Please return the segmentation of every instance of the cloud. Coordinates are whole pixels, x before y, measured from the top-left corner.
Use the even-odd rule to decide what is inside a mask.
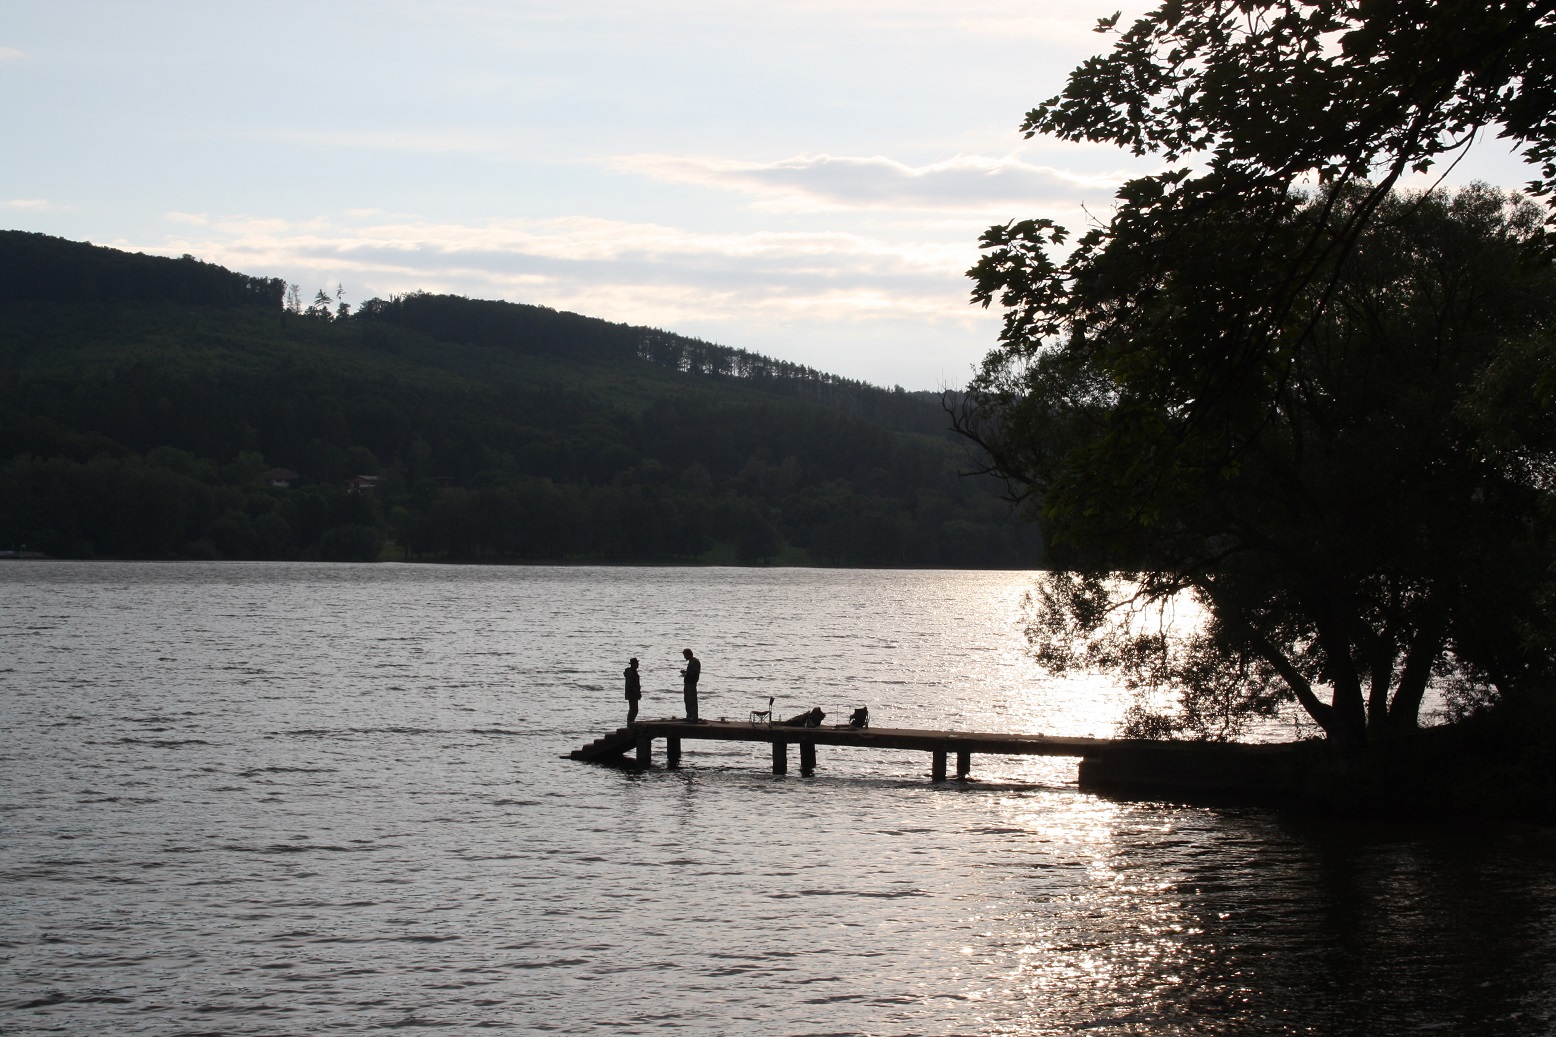
[[[1057,50],[1085,53],[1102,53],[1111,49],[1118,39],[1117,35],[1095,33],[1098,18],[1113,14],[1111,10],[1090,0],[1066,3],[1045,3],[1035,12],[1029,3],[1017,11],[998,6],[964,10],[956,20],[957,28],[968,34],[1005,40],[1016,39],[1030,40]],[[1118,24],[1120,32],[1126,29],[1152,5],[1138,5],[1133,11],[1124,6]]]
[[[0,65],[22,60],[26,57],[25,53],[17,49],[8,47],[0,47]]]
[[[1014,207],[1069,204],[1083,194],[1111,196],[1124,178],[1122,174],[1081,175],[1027,162],[1018,157],[958,156],[924,166],[913,166],[887,157],[801,156],[765,163],[694,156],[643,154],[611,158],[613,168],[663,181],[738,191],[754,196],[764,207],[798,209],[948,210],[975,213],[1010,210]]]
[[[317,149],[342,149],[423,154],[489,154],[502,151],[510,145],[504,135],[494,130],[469,128],[388,127],[368,129],[333,128],[328,129],[282,128],[259,129],[236,132],[232,136],[242,139],[294,145]]]
[[[38,212],[49,212],[68,211],[74,207],[50,202],[45,199],[31,199],[12,199],[0,201],[0,208],[11,210]]]
[[[159,243],[116,241],[117,247],[168,255],[189,254],[251,274],[283,277],[311,295],[315,288],[343,283],[350,301],[423,289],[544,305],[626,323],[659,327],[762,352],[855,377],[925,389],[960,380],[994,337],[996,317],[969,305],[965,270],[975,259],[975,244],[893,240],[844,230],[707,233],[663,224],[582,217],[454,223],[361,211],[308,220],[170,214],[169,236]]]
[[[771,33],[828,29],[836,36],[852,32],[918,34],[941,40],[948,34],[1007,39],[1014,37],[1049,45],[1096,51],[1106,48],[1112,40],[1093,33],[1098,17],[1113,13],[1095,0],[1048,0],[1037,6],[1026,0],[965,0],[953,5],[940,0],[852,0],[844,5],[830,0],[661,0],[650,7],[627,0],[571,0],[565,3],[546,0],[519,5],[474,1],[439,5],[439,18],[503,28],[494,34],[507,39],[517,30],[580,20],[606,26],[653,24],[704,25],[728,22],[744,26],[757,25]],[[1153,4],[1126,6],[1121,23],[1126,26]]]
[[[577,217],[536,220],[498,220],[483,224],[325,219],[298,222],[260,218],[209,218],[201,225],[180,214],[181,232],[154,250],[168,254],[189,253],[251,273],[281,276],[300,283],[343,281],[355,296],[425,289],[540,303],[627,322],[676,327],[690,321],[853,320],[882,315],[961,320],[967,316],[967,292],[962,273],[974,260],[974,247],[930,242],[893,242],[849,232],[764,231],[741,233],[704,233],[666,225]]]

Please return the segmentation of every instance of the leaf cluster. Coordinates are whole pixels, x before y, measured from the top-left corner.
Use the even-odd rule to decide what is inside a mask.
[[[1063,92],[1030,110],[1022,127],[1028,135],[1043,134],[1070,140],[1105,141],[1173,162],[1191,158],[1207,171],[1191,193],[1212,198],[1222,192],[1244,193],[1310,176],[1322,183],[1372,182],[1385,194],[1406,170],[1426,171],[1489,128],[1522,147],[1540,170],[1529,189],[1537,196],[1548,196],[1556,182],[1556,142],[1552,134],[1556,97],[1556,5],[1546,0],[1169,0],[1122,32],[1112,52],[1089,60],[1072,73]]]

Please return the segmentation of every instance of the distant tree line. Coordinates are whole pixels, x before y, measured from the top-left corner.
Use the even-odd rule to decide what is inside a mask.
[[[110,303],[169,303],[208,306],[254,305],[329,321],[350,319],[391,324],[419,331],[437,340],[508,349],[575,360],[621,360],[635,358],[701,377],[740,380],[763,389],[807,399],[889,426],[938,435],[945,423],[940,408],[923,405],[938,400],[939,394],[883,388],[801,365],[652,328],[616,323],[540,306],[418,292],[365,302],[353,313],[340,285],[333,293],[321,288],[306,306],[298,286],[279,278],[250,277],[185,255],[177,259],[125,252],[37,233],[0,230],[0,302]]]
[[[278,303],[232,307],[155,297],[133,301],[29,299],[0,305],[0,547],[26,546],[60,556],[371,559],[780,561],[851,565],[1033,566],[1041,547],[1035,530],[1015,519],[989,483],[959,478],[960,448],[949,439],[937,397],[836,381],[856,406],[827,405],[825,375],[800,392],[804,369],[689,340],[644,357],[642,330],[533,307],[426,296],[365,304],[352,316],[338,294],[304,309],[296,290],[282,284]]]
[[[540,306],[414,292],[386,300],[370,299],[357,310],[357,319],[390,323],[422,332],[437,339],[575,359],[618,360],[638,359],[696,376],[743,381],[765,390],[808,399],[888,426],[936,434],[946,425],[941,408],[924,404],[939,401],[939,394],[883,388],[802,365],[651,328],[616,323]]]
[[[253,277],[198,260],[187,254],[177,259],[133,254],[37,233],[0,230],[0,303],[32,301],[63,303],[159,302],[212,306],[254,305],[281,308],[287,286],[282,279]]]

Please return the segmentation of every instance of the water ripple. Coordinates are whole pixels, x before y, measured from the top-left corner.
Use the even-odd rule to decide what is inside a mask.
[[[1126,703],[1120,691],[1083,680],[1046,681],[1023,655],[1018,606],[1028,574],[241,564],[25,563],[0,568],[0,628],[13,634],[0,676],[0,884],[0,1029],[7,1034],[270,1034],[430,1029],[527,1033],[1185,1035],[1537,1034],[1556,1028],[1556,839],[1499,827],[1331,824],[1251,810],[1108,802],[1076,790],[1074,761],[976,757],[973,782],[931,789],[919,754],[821,748],[815,778],[771,775],[764,746],[687,743],[681,772],[578,766],[561,755],[625,720],[618,677],[628,655],[642,658],[647,716],[679,712],[679,649],[690,642],[705,662],[704,712],[740,716],[775,694],[781,712],[820,706],[835,716],[864,701],[881,724],[1107,735]]]

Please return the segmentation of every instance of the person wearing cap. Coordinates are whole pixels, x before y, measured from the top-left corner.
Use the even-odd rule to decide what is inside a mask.
[[[629,666],[624,670],[625,690],[625,697],[629,705],[628,709],[627,724],[631,725],[635,722],[638,712],[641,695],[641,682],[638,670],[639,660],[634,657],[629,660]]]

